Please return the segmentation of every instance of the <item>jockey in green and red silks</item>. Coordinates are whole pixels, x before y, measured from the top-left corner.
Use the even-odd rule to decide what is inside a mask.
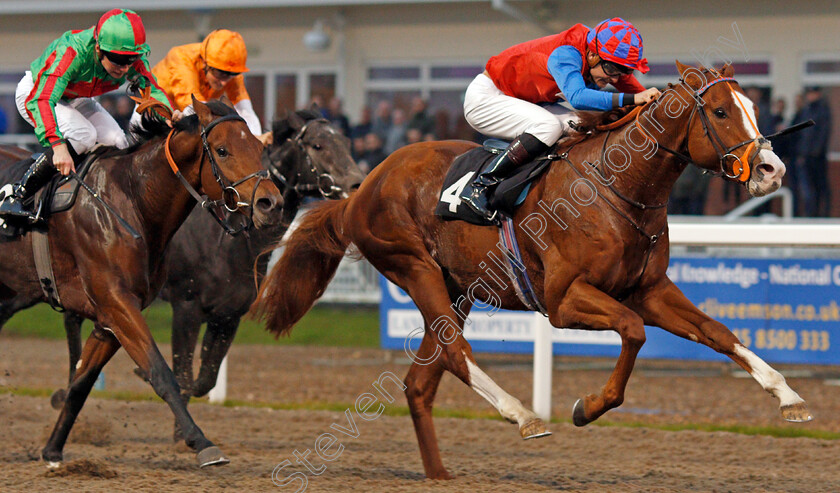
[[[97,25],[85,30],[68,31],[49,45],[41,56],[31,64],[31,70],[23,80],[30,79],[32,87],[25,97],[25,114],[21,115],[34,125],[36,135],[43,146],[51,146],[68,141],[63,134],[68,131],[72,134],[73,128],[63,129],[57,118],[56,106],[63,102],[69,103],[78,98],[89,98],[107,93],[120,87],[123,83],[138,80],[141,88],[152,84],[151,97],[172,107],[164,92],[158,87],[152,74],[146,56],[149,51],[144,28],[139,16],[131,11],[115,9],[102,16]],[[122,148],[128,146],[125,136],[118,126],[100,125],[96,132],[99,139],[68,137],[77,153],[81,154],[87,151],[97,142]],[[100,60],[106,57],[113,64],[112,58],[122,57],[118,62],[130,63],[125,70],[112,75]]]
[[[47,150],[29,169],[19,183],[0,188],[0,217],[20,217],[38,220],[31,212],[29,198],[52,177],[57,169],[65,176],[76,169],[73,154],[77,156],[89,151],[97,144],[125,149],[129,144],[125,132],[114,119],[93,97],[115,90],[126,82],[136,82],[141,89],[151,85],[151,96],[171,109],[173,105],[157,84],[146,59],[149,50],[144,27],[138,14],[129,10],[113,9],[102,16],[94,27],[79,31],[68,31],[50,44],[39,58],[34,61],[17,86],[15,100],[19,113],[32,126],[39,141]],[[173,119],[180,118],[180,112],[175,112]]]

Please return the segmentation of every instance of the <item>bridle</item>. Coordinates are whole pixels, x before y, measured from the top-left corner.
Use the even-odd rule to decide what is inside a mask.
[[[705,101],[701,98],[707,90],[718,83],[726,83],[734,95],[730,82],[737,82],[733,77],[719,77],[707,83],[693,92],[692,97],[694,104],[686,128],[686,136],[682,141],[687,142],[694,117],[699,114],[704,134],[714,148],[719,160],[719,171],[706,171],[715,176],[721,176],[746,184],[751,174],[751,161],[763,150],[773,150],[770,141],[759,133],[756,123],[750,118],[748,119],[758,137],[748,139],[727,148],[712,124],[705,110]],[[658,148],[670,153],[686,163],[693,164],[699,168],[705,168],[699,165],[688,155],[662,145],[644,131],[638,121],[641,111],[636,117],[636,125],[644,136],[656,144]],[[739,156],[734,153],[735,150],[747,145],[746,150]],[[736,100],[741,107],[745,114],[749,114],[737,96]],[[732,159],[731,174],[727,168],[727,162]],[[676,87],[670,89],[676,91]],[[684,83],[684,79],[679,79]],[[664,92],[660,99],[664,97]]]
[[[199,175],[200,177],[205,155],[210,163],[213,174],[222,192],[222,198],[218,200],[210,200],[208,196],[199,194],[195,189],[183,176],[173,158],[170,149],[171,138],[176,130],[172,129],[165,140],[164,149],[170,167],[185,188],[203,209],[207,210],[228,235],[236,235],[252,227],[256,192],[261,181],[269,178],[269,170],[263,169],[250,174],[239,180],[232,182],[227,178],[219,167],[207,141],[207,137],[212,130],[221,123],[229,121],[245,121],[237,114],[228,114],[212,121],[207,125],[201,127],[201,135],[203,150],[200,162]],[[230,213],[238,212],[241,207],[250,207],[247,223],[235,229],[228,224],[227,219],[222,217],[215,211],[221,207]],[[236,186],[255,178],[257,182],[253,189],[250,202],[241,202],[241,196]]]
[[[301,167],[297,168],[296,174],[293,178],[285,176],[281,170],[271,162],[269,168],[271,176],[284,187],[302,196],[314,191],[319,193],[322,197],[326,199],[343,190],[336,185],[336,180],[331,173],[318,171],[304,143],[304,136],[312,124],[319,123],[330,125],[329,120],[320,118],[307,121],[294,135],[287,137],[283,144],[290,143],[304,156],[305,164],[303,172]]]

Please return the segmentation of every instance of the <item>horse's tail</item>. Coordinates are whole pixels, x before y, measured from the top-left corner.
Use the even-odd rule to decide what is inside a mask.
[[[350,242],[348,236],[344,233],[343,216],[350,199],[326,201],[305,215],[298,226],[284,243],[285,248],[279,260],[263,282],[256,300],[251,307],[253,317],[266,320],[266,329],[278,336],[288,334],[292,328],[306,313],[323,293],[336,271]]]

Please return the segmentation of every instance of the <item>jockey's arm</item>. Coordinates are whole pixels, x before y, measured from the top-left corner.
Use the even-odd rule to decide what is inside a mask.
[[[660,95],[660,91],[655,87],[647,89],[637,80],[633,74],[628,74],[620,77],[614,86],[617,90],[634,95],[634,104],[639,105],[647,103],[655,99]]]
[[[575,47],[565,45],[557,48],[549,57],[546,68],[554,79],[563,95],[576,110],[586,110],[605,111],[634,103],[633,95],[628,93],[611,93],[588,88],[581,73],[583,66],[582,55]]]
[[[239,115],[243,118],[252,134],[256,135],[260,135],[262,132],[260,121],[253,108],[251,101],[248,99],[243,99],[235,104],[234,106]]]

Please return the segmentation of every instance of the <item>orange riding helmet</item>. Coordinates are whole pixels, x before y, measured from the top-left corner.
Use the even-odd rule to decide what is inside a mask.
[[[240,73],[248,72],[250,70],[246,67],[247,55],[247,49],[244,41],[242,37],[239,33],[224,29],[220,29],[212,32],[201,42],[200,53],[205,62],[208,66],[222,71]]]

